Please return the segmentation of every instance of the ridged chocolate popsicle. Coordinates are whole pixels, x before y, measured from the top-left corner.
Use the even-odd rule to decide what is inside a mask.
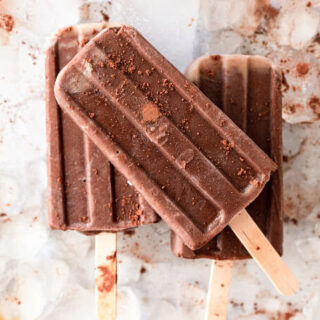
[[[136,188],[153,208],[183,240],[186,245],[193,249],[200,248],[226,227],[232,217],[254,200],[259,194],[270,177],[270,173],[276,169],[275,163],[209,99],[177,70],[134,29],[127,26],[119,26],[106,29],[98,35],[62,70],[57,79],[55,87],[55,94],[60,105],[90,138],[110,161]],[[241,168],[246,171],[244,175],[237,175]]]
[[[281,108],[281,77],[272,62],[263,57],[253,56],[205,56],[197,59],[189,66],[186,72],[186,77],[194,83],[244,131],[277,163],[278,170],[273,173],[270,180],[256,200],[250,204],[247,210],[256,223],[269,240],[278,253],[282,254],[283,227],[282,170],[282,146],[281,127],[282,123]],[[190,250],[176,234],[172,233],[171,246],[173,252],[177,257],[192,258],[209,258],[217,260],[224,260],[245,259],[251,257],[230,228],[226,227],[223,231],[205,246],[195,251]],[[243,170],[238,172],[239,176],[243,174]]]
[[[159,219],[152,209],[134,188],[128,184],[127,179],[116,170],[101,152],[58,105],[54,96],[54,84],[58,73],[92,37],[105,28],[106,24],[97,23],[95,24],[86,24],[65,28],[59,31],[52,40],[46,54],[46,96],[47,118],[47,146],[48,183],[49,223],[51,228],[65,230],[71,229],[87,233],[106,231],[118,231],[146,224],[157,222]]]

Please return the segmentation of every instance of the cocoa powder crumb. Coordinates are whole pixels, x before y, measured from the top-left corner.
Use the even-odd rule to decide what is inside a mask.
[[[225,123],[225,120],[221,120],[219,123],[220,126],[223,127]]]
[[[246,174],[246,170],[242,168],[240,168],[240,169],[237,173],[238,176],[241,176]]]
[[[80,43],[80,46],[83,47],[89,42],[89,39],[87,38],[83,38]]]
[[[107,22],[110,20],[108,13],[107,15],[102,9],[100,12],[104,21]]]
[[[145,267],[142,266],[140,270],[140,274],[143,274],[147,271]]]

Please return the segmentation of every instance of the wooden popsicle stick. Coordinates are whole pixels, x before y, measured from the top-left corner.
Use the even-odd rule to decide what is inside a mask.
[[[245,209],[244,209],[234,217],[229,224],[232,229],[244,246],[280,293],[287,296],[295,293],[298,289],[298,281],[265,236],[261,231]]]
[[[96,311],[98,320],[116,320],[117,302],[117,233],[101,233],[95,236],[95,245],[96,243],[95,252],[96,256],[95,260],[96,268]]]
[[[229,291],[232,272],[233,261],[229,260],[222,260],[220,261],[212,261],[210,275],[209,283],[205,316],[205,320],[223,320],[227,319],[227,312]]]

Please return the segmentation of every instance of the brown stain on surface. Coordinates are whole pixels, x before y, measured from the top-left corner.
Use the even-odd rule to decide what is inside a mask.
[[[135,234],[135,230],[132,230],[128,229],[130,230],[125,230],[123,233],[126,235],[130,236],[130,237],[134,235]]]
[[[13,16],[8,14],[5,14],[1,15],[0,13],[0,28],[4,29],[5,31],[10,32],[13,30],[15,23]]]
[[[115,251],[112,255],[106,256],[106,260],[115,260],[116,258],[116,253]]]
[[[112,272],[108,266],[99,266],[98,269],[100,270],[101,274],[98,278],[97,281],[97,287],[100,292],[110,292],[114,286],[116,282],[116,277],[114,273],[115,272]]]
[[[146,264],[151,263],[152,259],[152,257],[150,256],[148,256],[141,252],[139,244],[136,242],[135,242],[132,247],[130,251],[131,251],[132,255],[141,260]]]
[[[308,103],[309,107],[310,107],[316,115],[317,113],[319,118],[320,116],[320,99],[317,97],[313,96],[312,99],[311,97]]]
[[[255,309],[254,315],[265,315],[269,317],[273,320],[290,320],[294,317],[301,313],[301,310],[289,308],[287,311],[281,311],[273,312],[263,309],[258,309],[256,306]],[[250,317],[252,315],[251,313]]]
[[[285,114],[292,115],[297,113],[301,113],[304,109],[303,105],[299,104],[293,104],[289,105],[285,105],[283,110]]]
[[[266,14],[266,18],[269,19],[273,19],[278,16],[280,11],[278,11],[280,10],[276,8],[271,5],[269,5],[269,7],[267,9]]]
[[[298,75],[298,76],[302,76],[306,75],[309,71],[309,64],[305,63],[300,63],[296,65],[296,71]]]

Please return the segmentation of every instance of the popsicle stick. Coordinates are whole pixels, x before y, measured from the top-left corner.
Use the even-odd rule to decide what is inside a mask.
[[[100,233],[95,238],[96,248],[95,246],[96,260],[96,311],[98,320],[116,320],[117,298],[117,250],[116,252],[117,244],[117,237],[116,233]]]
[[[229,225],[242,243],[261,268],[281,294],[288,296],[294,294],[298,289],[298,281],[289,269],[276,251],[258,227],[245,209],[244,209],[232,219]]]
[[[212,261],[210,275],[205,316],[205,320],[223,320],[227,319],[227,312],[229,291],[232,272],[233,261],[229,260],[222,261]]]

